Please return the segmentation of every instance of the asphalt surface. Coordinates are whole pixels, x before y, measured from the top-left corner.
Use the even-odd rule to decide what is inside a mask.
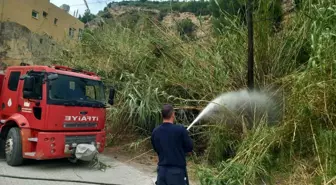
[[[81,163],[75,164],[71,163],[66,159],[59,160],[39,161],[32,160],[26,161],[24,165],[17,167],[8,166],[4,159],[0,158],[0,185],[84,185],[84,183],[62,182],[38,180],[21,179],[2,177],[1,175],[18,176],[22,177],[50,179],[72,180],[81,181],[86,181],[100,183],[105,183],[125,185],[153,185],[153,181],[151,177],[135,168],[108,157],[104,156],[100,156],[100,160],[112,167],[107,168],[105,172],[99,170],[88,166],[88,163]]]

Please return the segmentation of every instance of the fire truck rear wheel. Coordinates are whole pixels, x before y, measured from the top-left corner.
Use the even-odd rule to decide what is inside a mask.
[[[6,140],[5,148],[6,158],[7,164],[11,166],[16,166],[21,165],[23,161],[22,150],[22,142],[21,138],[20,129],[16,127],[14,127],[9,130]]]

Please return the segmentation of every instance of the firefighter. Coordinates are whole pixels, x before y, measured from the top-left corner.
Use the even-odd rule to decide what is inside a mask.
[[[162,113],[163,123],[154,129],[152,133],[151,140],[153,148],[157,154],[159,159],[158,164],[157,172],[158,172],[157,178],[156,185],[189,185],[189,182],[187,174],[186,161],[186,154],[191,153],[193,149],[192,141],[187,130],[183,126],[174,124],[175,116],[175,112],[173,106],[169,104],[165,104],[162,108]]]

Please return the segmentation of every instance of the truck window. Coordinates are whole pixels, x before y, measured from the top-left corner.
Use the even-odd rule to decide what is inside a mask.
[[[74,101],[72,100],[78,101],[76,100],[83,101],[104,102],[104,96],[103,87],[101,82],[82,78],[64,75],[59,74],[59,75],[57,79],[50,82],[49,83],[49,99],[51,99],[55,101],[59,100],[66,101]]]
[[[14,71],[10,73],[10,76],[8,82],[8,89],[12,91],[16,91],[18,87],[18,85],[20,78],[21,72],[17,71]]]
[[[87,97],[90,97],[88,98],[95,100],[93,99],[97,99],[101,98],[99,97],[96,98],[95,86],[91,86],[93,85],[89,86],[86,86],[86,93],[85,93]]]

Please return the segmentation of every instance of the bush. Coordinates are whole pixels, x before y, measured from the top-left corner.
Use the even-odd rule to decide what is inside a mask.
[[[182,38],[185,38],[186,36],[190,38],[193,38],[194,31],[196,30],[196,26],[191,20],[187,18],[188,19],[184,19],[178,22],[177,23],[177,29],[179,33]]]
[[[92,14],[91,14],[89,10],[86,10],[83,16],[80,15],[79,18],[79,20],[83,22],[83,23],[87,23],[91,21],[96,18],[96,15]]]

